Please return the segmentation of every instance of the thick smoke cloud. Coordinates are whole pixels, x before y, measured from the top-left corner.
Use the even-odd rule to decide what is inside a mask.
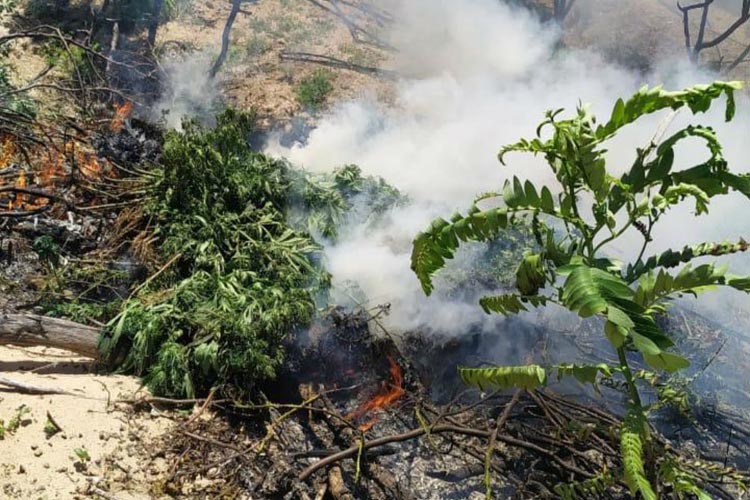
[[[268,150],[312,171],[328,171],[334,167],[356,162],[366,174],[381,176],[412,198],[413,205],[393,212],[386,224],[376,230],[351,227],[338,243],[326,246],[330,269],[337,283],[357,282],[371,302],[392,302],[391,324],[403,330],[426,324],[442,332],[461,331],[472,321],[488,329],[495,324],[473,303],[458,303],[438,297],[425,298],[408,265],[412,239],[434,216],[446,216],[456,209],[465,209],[476,194],[499,189],[511,174],[552,185],[548,168],[532,156],[512,155],[509,167],[501,167],[496,158],[500,146],[532,135],[546,110],[563,107],[572,112],[580,100],[590,104],[600,119],[606,119],[616,98],[628,95],[644,84],[678,87],[714,79],[677,64],[666,64],[652,76],[643,76],[612,65],[593,52],[577,50],[556,51],[557,32],[551,25],[542,25],[530,15],[496,0],[410,0],[393,3],[396,22],[388,38],[398,50],[393,63],[403,77],[397,84],[395,102],[386,105],[367,98],[339,104],[314,130],[305,144],[287,148],[271,143]],[[737,201],[722,200],[717,206],[717,219],[699,231],[689,208],[671,215],[655,243],[655,250],[708,239],[735,237],[750,228],[746,220],[731,216]],[[748,125],[748,105],[742,101],[739,120],[730,127],[721,124],[723,110],[696,118],[680,113],[672,127],[688,122],[716,125],[727,147],[732,166],[747,169],[748,146],[741,133]],[[610,144],[610,164],[621,171],[629,166],[636,146],[645,145],[667,113],[644,119]],[[687,167],[704,155],[698,142],[688,144],[677,158]],[[633,233],[628,241],[611,252],[633,258],[639,235]],[[471,251],[461,257],[471,259]]]

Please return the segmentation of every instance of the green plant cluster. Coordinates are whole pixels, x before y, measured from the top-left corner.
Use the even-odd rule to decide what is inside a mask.
[[[10,111],[12,114],[22,115],[26,118],[34,118],[37,110],[35,102],[23,93],[16,93],[16,88],[11,81],[10,73],[11,67],[7,60],[8,54],[6,49],[0,49],[0,96],[2,96],[2,104],[0,104],[1,109]]]
[[[93,82],[97,76],[97,70],[94,60],[85,49],[74,45],[65,45],[59,41],[53,41],[42,46],[40,50],[47,64],[54,67],[58,68],[66,78],[76,80],[80,79],[84,84]],[[101,49],[97,42],[91,44],[91,50],[98,51]]]
[[[555,185],[541,186],[514,177],[506,182],[501,192],[481,196],[477,202],[495,198],[503,202],[485,210],[476,203],[466,215],[456,214],[449,220],[439,219],[413,241],[412,266],[427,295],[434,289],[433,277],[466,241],[494,241],[521,222],[531,226],[535,239],[516,266],[515,291],[484,297],[479,301],[485,312],[509,315],[554,303],[584,318],[599,316],[604,322],[603,333],[618,355],[618,365],[563,365],[551,368],[561,377],[572,376],[584,384],[619,377],[627,391],[629,410],[621,429],[622,476],[632,493],[654,500],[665,484],[680,479],[682,492],[699,493],[698,478],[670,470],[659,478],[647,418],[648,408],[642,403],[630,361],[636,355],[654,370],[673,372],[686,368],[690,362],[674,351],[674,342],[655,319],[666,312],[672,300],[683,295],[697,295],[721,285],[750,293],[750,277],[730,275],[726,267],[711,262],[693,266],[693,259],[741,253],[750,249],[746,242],[704,242],[646,257],[659,221],[672,208],[687,201],[694,203],[696,217],[707,213],[712,198],[734,192],[750,199],[750,175],[731,172],[714,129],[700,125],[685,126],[660,142],[654,141],[636,151],[635,160],[627,173],[616,177],[609,168],[604,144],[639,117],[662,110],[688,109],[694,114],[707,111],[715,100],[726,97],[725,120],[732,120],[735,113],[734,93],[743,86],[737,82],[717,82],[673,92],[645,87],[627,100],[617,100],[609,120],[602,124],[582,105],[570,119],[559,119],[562,110],[548,112],[535,137],[502,148],[499,157],[501,163],[508,152],[525,152],[543,156],[557,181]],[[459,369],[464,381],[480,388],[513,386],[530,389],[546,384],[549,367],[533,365]],[[607,247],[620,239],[628,231],[638,231],[643,241],[636,260],[626,264],[611,259]],[[686,167],[675,166],[675,148],[686,140],[697,140],[706,145],[707,159]],[[659,394],[684,407],[685,398],[672,389]],[[551,135],[542,134],[545,128],[551,129]],[[682,266],[676,273],[670,269]]]
[[[314,111],[318,110],[325,102],[327,97],[333,90],[332,80],[333,76],[330,71],[323,69],[318,69],[311,74],[300,81],[295,90],[297,95],[298,100],[301,105]]]
[[[158,249],[163,265],[126,301],[120,314],[110,322],[100,344],[102,352],[126,371],[141,374],[154,393],[187,398],[216,388],[233,397],[251,396],[258,382],[272,378],[283,361],[284,339],[311,321],[316,310],[316,300],[324,304],[330,277],[323,267],[321,249],[310,234],[311,227],[331,236],[351,205],[355,190],[381,184],[361,177],[357,168],[348,167],[325,179],[314,179],[286,163],[251,150],[246,143],[254,124],[251,116],[227,111],[217,118],[217,126],[210,131],[194,123],[185,123],[183,132],[171,132],[166,136],[161,169],[153,169],[147,215],[159,239]]]

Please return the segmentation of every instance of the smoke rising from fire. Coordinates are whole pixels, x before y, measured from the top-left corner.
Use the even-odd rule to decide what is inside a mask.
[[[160,100],[152,108],[152,118],[157,121],[163,120],[169,128],[180,129],[185,118],[196,118],[206,121],[212,121],[214,109],[220,94],[215,80],[210,77],[209,72],[212,62],[210,54],[206,52],[200,52],[186,57],[169,60],[162,64],[167,75],[166,87]]]
[[[372,303],[392,303],[391,325],[404,329],[427,325],[441,332],[465,332],[469,322],[491,329],[496,323],[482,314],[475,302],[463,303],[436,296],[425,298],[409,265],[412,238],[436,216],[447,216],[454,210],[464,210],[478,193],[500,189],[504,180],[514,174],[553,186],[548,168],[538,159],[523,155],[509,157],[511,167],[502,167],[495,156],[502,145],[533,135],[546,110],[563,107],[572,113],[580,100],[590,104],[600,119],[606,119],[616,98],[627,96],[644,84],[680,87],[714,79],[669,61],[647,77],[608,63],[593,51],[556,49],[557,32],[524,11],[494,0],[411,0],[392,4],[396,24],[387,37],[398,50],[392,62],[403,78],[397,83],[395,102],[386,105],[367,98],[338,104],[303,143],[288,149],[271,143],[268,150],[312,171],[328,171],[334,167],[356,162],[368,175],[380,175],[410,197],[413,203],[392,213],[379,229],[351,227],[337,243],[326,245],[328,263],[336,284],[356,282]],[[720,200],[713,215],[718,223],[708,223],[699,235],[692,211],[686,208],[671,215],[664,223],[654,251],[709,239],[737,237],[750,226],[738,217],[729,218],[737,201]],[[703,116],[677,115],[673,127],[687,121],[717,126],[733,168],[747,171],[747,145],[741,134],[748,126],[748,102],[739,102],[740,116],[730,127],[721,124],[722,111]],[[665,114],[641,120],[610,145],[609,162],[623,170],[632,162],[635,147],[647,144]],[[705,155],[697,141],[684,147],[677,158],[688,168]],[[611,250],[617,255],[633,258],[638,236],[633,234],[631,243]],[[472,259],[471,251],[463,254],[463,259]]]

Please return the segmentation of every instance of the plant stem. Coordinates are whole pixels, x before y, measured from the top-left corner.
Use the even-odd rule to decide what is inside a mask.
[[[642,404],[631,370],[629,366],[624,347],[618,347],[617,351],[621,368],[627,384],[630,397],[632,404],[640,410],[642,411]]]

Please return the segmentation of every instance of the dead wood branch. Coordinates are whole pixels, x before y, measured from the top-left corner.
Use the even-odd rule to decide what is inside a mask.
[[[22,393],[37,395],[59,395],[80,396],[82,395],[59,389],[37,386],[14,380],[4,377],[0,377],[0,385],[12,388]]]
[[[397,79],[397,73],[393,71],[374,67],[360,65],[325,55],[305,52],[289,52],[285,51],[280,54],[281,61],[290,61],[311,63],[338,69],[343,69],[374,76],[382,77],[391,80]]]
[[[331,14],[343,22],[349,31],[352,38],[355,42],[372,46],[383,50],[396,51],[393,47],[383,41],[355,22],[343,12],[339,5],[338,0],[329,0],[329,5],[317,0],[307,0],[312,4]]]
[[[355,500],[354,497],[346,486],[343,478],[342,469],[338,466],[333,466],[329,472],[328,479],[329,490],[332,497],[336,500]]]
[[[366,441],[361,444],[331,455],[308,467],[297,477],[302,482],[320,469],[344,459],[352,457],[365,450],[391,443],[407,441],[421,436],[427,433],[427,428],[419,428],[399,434],[375,439],[370,441]],[[587,479],[592,478],[596,475],[568,463],[551,451],[529,442],[510,436],[498,434],[497,440],[504,443],[533,451],[555,462],[568,471]],[[491,436],[490,432],[452,424],[450,425],[439,425],[429,428],[430,434],[452,433],[487,439]]]
[[[223,30],[222,37],[222,43],[220,52],[216,60],[209,71],[209,77],[214,78],[224,63],[227,57],[230,41],[230,37],[231,31],[237,16],[240,12],[241,7],[244,0],[232,0],[232,6]]]
[[[0,319],[0,345],[11,344],[24,347],[33,346],[43,346],[64,349],[80,355],[96,359],[100,358],[97,346],[99,334],[99,329],[62,319],[30,314],[1,314]]]
[[[39,25],[27,30],[10,33],[8,35],[0,36],[0,46],[11,42],[15,40],[26,38],[33,39],[51,39],[66,45],[76,46],[91,56],[102,60],[114,66],[119,66],[133,72],[142,78],[152,79],[156,78],[153,72],[145,73],[139,70],[135,65],[120,61],[114,59],[93,48],[88,44],[67,36],[57,27],[49,25]]]
[[[498,417],[495,427],[491,433],[484,459],[484,480],[488,498],[492,497],[491,479],[490,474],[492,459],[495,453],[495,447],[497,440],[498,434],[505,425],[510,415],[513,408],[519,400],[521,391],[517,390],[514,394],[510,402],[507,403],[503,411]]]

